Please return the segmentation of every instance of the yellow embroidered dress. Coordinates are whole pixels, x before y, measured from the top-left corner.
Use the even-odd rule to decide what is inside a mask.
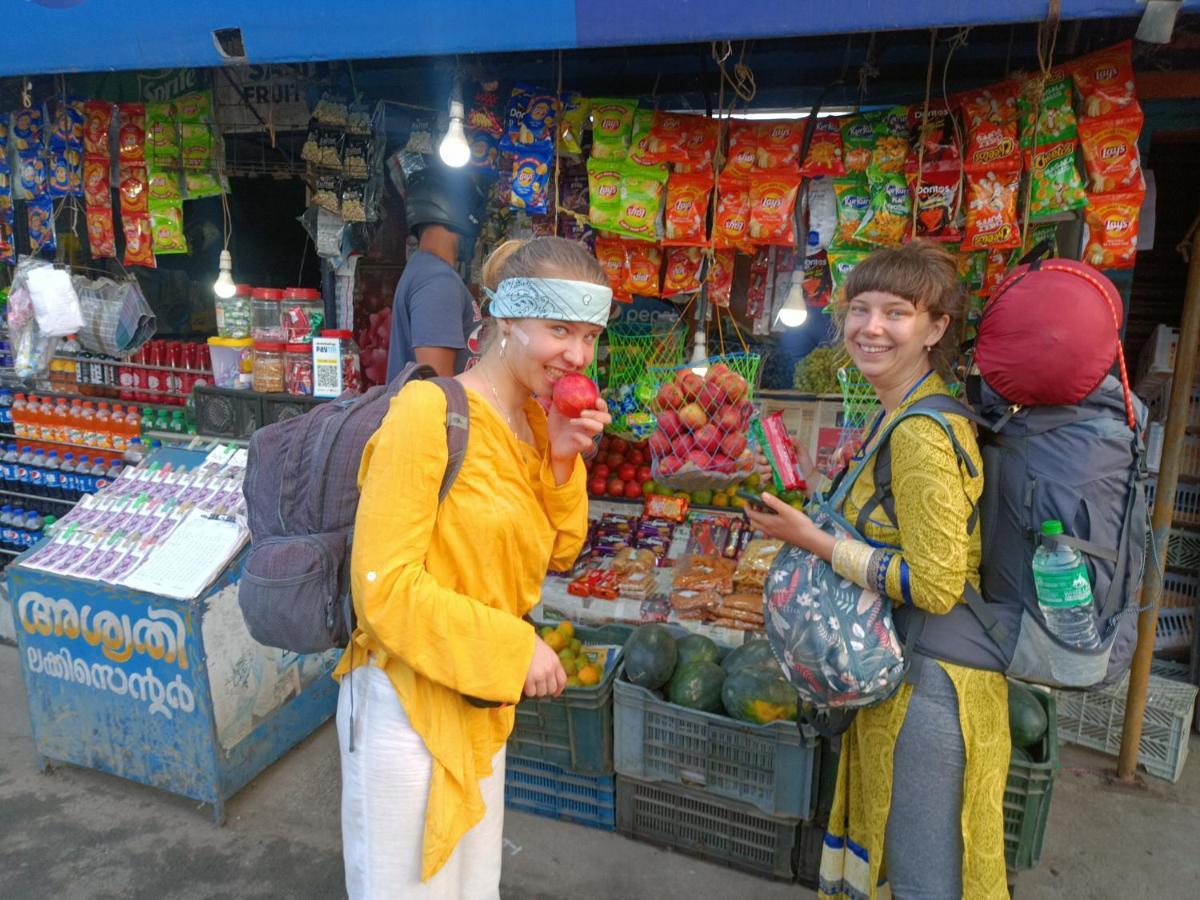
[[[961,598],[964,580],[978,587],[981,547],[978,528],[969,536],[965,525],[982,492],[982,479],[961,471],[952,445],[939,424],[926,416],[913,416],[900,423],[891,435],[892,485],[898,529],[877,509],[867,522],[864,537],[874,544],[899,546],[886,571],[887,594],[894,604],[911,603],[933,614],[947,613]],[[894,781],[893,754],[913,688],[906,682],[887,702],[860,711],[842,739],[837,782],[821,864],[820,897],[830,900],[891,897],[883,878],[884,840]],[[1010,754],[1006,680],[1002,674],[931,661],[943,668],[956,689],[965,756],[961,821],[964,854],[962,868],[963,897],[977,900],[1007,898],[1002,805]],[[842,512],[852,524],[875,491],[871,465],[853,485]],[[927,376],[873,432],[880,435],[892,419],[922,397],[948,391],[937,373]],[[966,420],[951,415],[947,420],[980,473],[983,465],[972,428]],[[867,588],[861,566],[848,566],[835,554],[835,570]]]

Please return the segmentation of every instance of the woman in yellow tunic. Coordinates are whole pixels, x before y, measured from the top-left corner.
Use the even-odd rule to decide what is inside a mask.
[[[604,270],[579,244],[547,237],[525,243],[505,259],[493,301],[494,339],[477,366],[457,377],[468,393],[470,436],[460,473],[440,506],[437,493],[447,463],[446,402],[438,386],[417,381],[400,392],[363,455],[350,578],[358,626],[336,672],[342,682],[337,719],[342,766],[342,830],[347,889],[351,898],[495,898],[499,896],[505,746],[520,697],[560,694],[567,678],[557,657],[522,617],[536,605],[547,568],[569,568],[581,549],[587,529],[584,465],[579,457],[609,420],[603,401],[571,420],[552,408],[547,415],[533,395],[547,395],[561,375],[586,368],[610,313],[611,293]]]
[[[923,660],[912,679],[881,705],[859,711],[842,739],[837,782],[821,864],[819,896],[833,900],[883,897],[988,900],[1007,897],[1002,804],[1010,751],[1006,680],[1001,673],[968,668],[937,660]],[[866,521],[864,541],[836,540],[801,513],[765,494],[763,499],[777,514],[748,513],[758,528],[829,560],[837,573],[900,604],[910,604],[930,614],[945,614],[961,601],[965,581],[978,587],[981,548],[978,528],[967,527],[982,492],[982,477],[965,472],[947,435],[933,419],[911,415],[890,435],[895,526],[877,509]],[[878,395],[882,408],[857,459],[861,459],[892,420],[924,396],[948,392],[941,374],[957,353],[965,303],[952,255],[935,245],[918,241],[900,248],[876,251],[847,277],[839,302],[846,350]],[[874,495],[872,465],[853,484],[842,513],[852,523]],[[979,474],[983,466],[970,422],[950,416],[955,436]],[[811,476],[811,461],[801,463]]]

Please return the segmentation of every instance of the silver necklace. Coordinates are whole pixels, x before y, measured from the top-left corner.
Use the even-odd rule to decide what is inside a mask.
[[[506,412],[491,378],[485,366],[484,368],[484,374],[495,401],[496,408],[501,414],[513,434],[517,435],[516,429],[513,423],[512,417]]]

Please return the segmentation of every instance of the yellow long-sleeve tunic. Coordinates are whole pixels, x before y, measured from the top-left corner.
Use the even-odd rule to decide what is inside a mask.
[[[965,525],[982,492],[982,477],[971,478],[960,468],[951,443],[939,425],[927,416],[913,416],[900,423],[891,436],[892,484],[898,529],[877,509],[867,523],[864,536],[871,542],[901,547],[887,566],[887,595],[896,604],[911,603],[931,613],[944,614],[960,602],[965,579],[978,587],[981,547],[978,527],[968,536]],[[859,711],[849,730],[843,735],[836,788],[821,865],[822,898],[890,897],[886,887],[878,890],[893,783],[893,753],[913,689],[906,683],[885,703]],[[1003,796],[1010,756],[1006,681],[1004,675],[931,660],[941,666],[955,686],[965,754],[961,822],[964,853],[962,867],[963,896],[976,900],[1008,898],[1003,841]],[[843,512],[851,524],[874,493],[873,466],[869,464],[847,496]],[[932,373],[875,430],[880,435],[893,418],[923,396],[947,392],[944,380]],[[967,420],[952,416],[946,418],[979,472],[983,470],[975,436]],[[839,573],[867,587],[860,572],[839,569]]]
[[[536,443],[520,442],[489,403],[468,389],[470,432],[461,471],[440,508],[437,494],[447,464],[446,401],[438,386],[417,382],[405,387],[393,400],[381,427],[366,446],[359,472],[360,491],[351,564],[351,585],[358,627],[334,674],[336,678],[371,659],[387,673],[414,728],[433,758],[432,784],[425,816],[422,879],[427,880],[446,862],[460,838],[483,817],[485,810],[478,782],[492,773],[491,761],[508,739],[534,650],[535,630],[521,618],[537,604],[547,569],[570,566],[581,549],[587,531],[586,473],[580,460],[568,482],[557,486],[549,461],[546,415],[535,400],[525,406]],[[510,704],[500,708],[477,708],[465,702],[463,695]]]

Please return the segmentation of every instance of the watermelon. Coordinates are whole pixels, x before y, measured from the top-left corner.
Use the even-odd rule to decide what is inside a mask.
[[[708,637],[696,634],[689,634],[677,642],[678,656],[677,666],[682,666],[695,662],[705,661],[716,663],[720,661],[720,651],[717,645]]]
[[[707,661],[698,661],[677,668],[670,680],[668,694],[670,701],[678,705],[707,712],[720,712],[722,703],[722,688],[725,677],[724,670],[715,663]]]
[[[777,670],[773,672],[765,666],[747,666],[728,676],[722,686],[722,700],[728,714],[734,718],[756,724],[766,724],[781,719],[795,722],[798,709],[798,695],[792,686]]]
[[[678,656],[677,642],[670,629],[664,625],[655,623],[641,626],[626,640],[623,652],[626,678],[632,684],[653,690],[660,688],[668,683],[676,667]]]
[[[1046,734],[1048,723],[1045,707],[1029,689],[1013,684],[1009,684],[1009,722],[1012,743],[1014,747],[1026,748],[1038,744]]]
[[[731,675],[743,668],[749,666],[761,666],[766,665],[778,668],[768,640],[762,639],[755,639],[745,643],[730,652],[721,663],[727,675]]]

